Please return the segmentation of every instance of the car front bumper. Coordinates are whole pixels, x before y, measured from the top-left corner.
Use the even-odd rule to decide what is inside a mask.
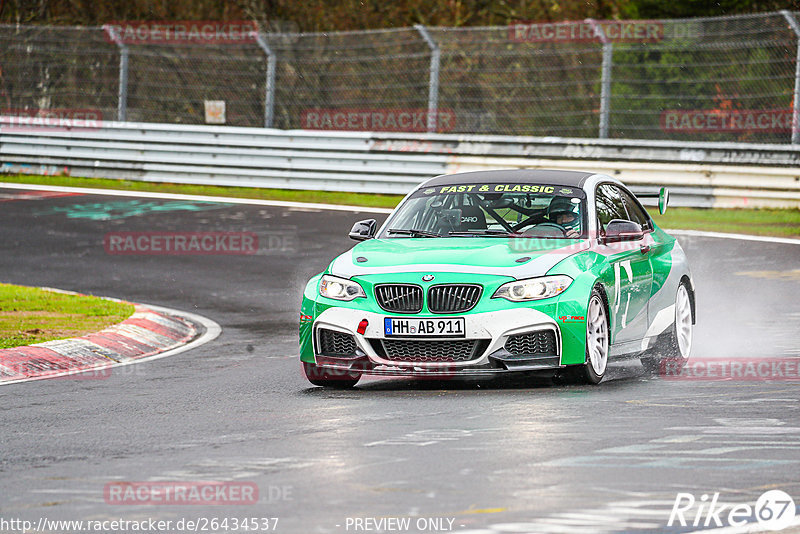
[[[517,371],[547,371],[561,368],[562,347],[560,330],[554,319],[535,309],[522,308],[471,314],[402,316],[397,314],[377,313],[338,307],[333,307],[322,312],[314,322],[312,330],[315,364],[320,367],[340,371],[349,371],[375,375],[443,377],[458,376],[485,376]],[[462,316],[465,321],[465,335],[459,338],[386,336],[383,327],[385,317],[439,320]],[[526,334],[550,336],[549,331],[553,335],[546,351],[528,352],[508,349],[509,338],[523,339]],[[348,354],[334,354],[321,350],[321,336],[325,330],[335,332],[340,340],[347,340]],[[449,357],[449,353],[457,354],[456,345],[463,347],[472,342],[472,354]],[[403,343],[403,355],[401,360],[387,348],[392,343]],[[368,324],[361,335],[357,330],[364,319]]]

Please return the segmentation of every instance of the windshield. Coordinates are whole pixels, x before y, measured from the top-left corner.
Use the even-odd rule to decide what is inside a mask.
[[[534,237],[562,239],[585,237],[585,195],[581,189],[545,184],[449,184],[419,189],[402,204],[384,227],[381,238],[474,237]]]

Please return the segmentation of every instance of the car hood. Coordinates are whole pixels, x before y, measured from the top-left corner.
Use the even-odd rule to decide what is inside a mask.
[[[329,267],[332,275],[348,278],[361,275],[414,272],[447,272],[491,274],[519,279],[543,275],[565,258],[589,248],[588,240],[512,238],[477,237],[473,238],[408,238],[372,239],[360,243],[334,260]]]

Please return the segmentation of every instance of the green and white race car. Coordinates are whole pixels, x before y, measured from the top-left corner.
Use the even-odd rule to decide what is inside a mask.
[[[326,270],[311,279],[304,290],[300,320],[300,357],[306,377],[314,385],[338,387],[355,386],[362,374],[437,377],[485,376],[513,372],[549,373],[565,381],[597,384],[604,378],[610,359],[639,357],[647,369],[656,370],[665,364],[684,365],[690,353],[695,312],[695,289],[685,255],[677,241],[657,226],[634,195],[621,182],[609,176],[587,172],[532,170],[502,170],[443,175],[424,182],[403,200],[378,230],[375,220],[359,221],[349,235],[361,243],[334,259]],[[662,212],[666,209],[667,195],[662,188],[658,204]]]

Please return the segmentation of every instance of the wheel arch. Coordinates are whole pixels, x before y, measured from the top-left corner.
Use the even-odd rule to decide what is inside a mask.
[[[609,345],[613,344],[613,333],[611,327],[611,319],[610,308],[607,290],[605,286],[598,277],[595,282],[591,289],[590,296],[591,299],[591,293],[596,289],[600,293],[601,299],[605,308],[606,325],[608,329],[609,335]]]

